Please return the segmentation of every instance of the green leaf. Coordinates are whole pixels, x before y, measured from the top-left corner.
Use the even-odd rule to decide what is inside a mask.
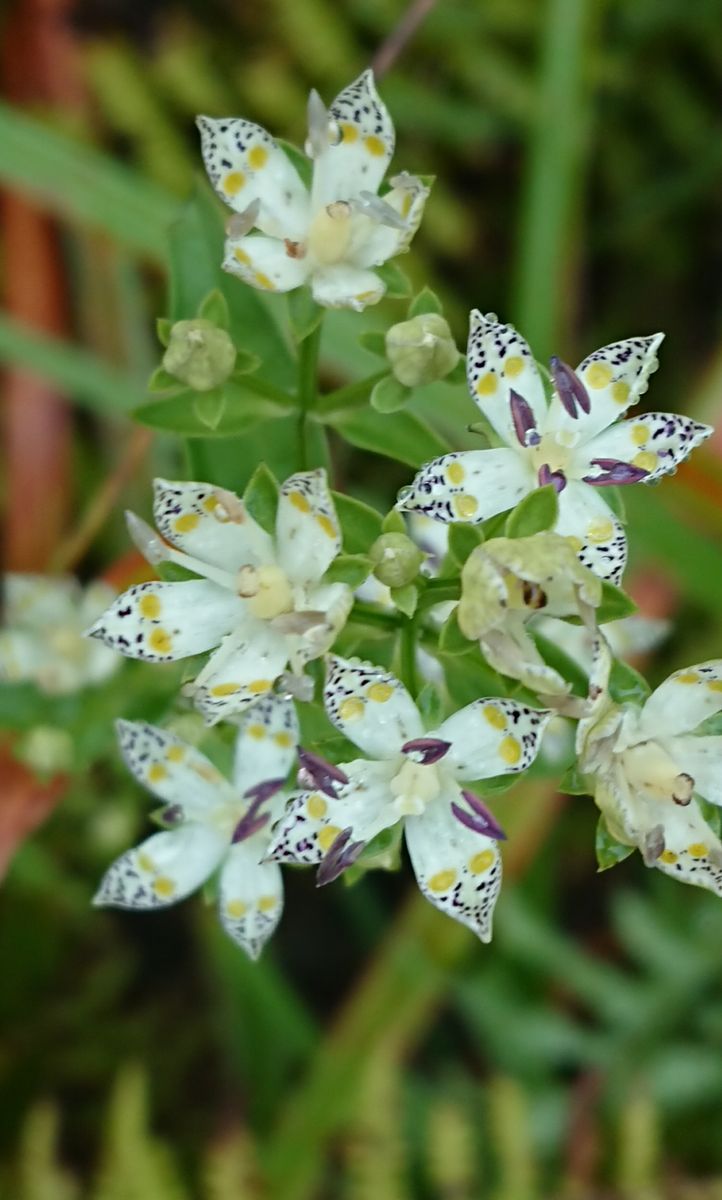
[[[262,365],[262,361],[258,355],[244,349],[240,350],[236,349],[236,360],[231,378],[240,379],[245,375],[257,372]]]
[[[581,795],[590,795],[590,789],[587,781],[580,771],[577,763],[575,761],[566,771],[558,785],[558,789],[561,793],[574,796]]]
[[[300,342],[306,339],[319,325],[324,314],[324,309],[316,303],[309,287],[303,286],[289,292],[286,297],[290,324],[296,342]]]
[[[382,531],[382,519],[380,514],[368,505],[350,496],[334,492],[332,494],[337,515],[342,530],[344,551],[348,554],[365,554],[374,541],[379,537]]]
[[[588,677],[578,663],[565,652],[563,648],[551,640],[538,633],[532,627],[530,631],[533,639],[545,662],[555,670],[571,685],[573,692],[577,695],[586,697],[588,690]]]
[[[187,581],[198,577],[186,568],[178,564],[167,562],[160,562],[155,569],[160,578],[166,582],[176,582]]]
[[[386,347],[385,332],[374,330],[367,330],[360,333],[358,340],[359,344],[369,352],[382,358],[386,358]]]
[[[226,407],[226,397],[222,388],[217,388],[202,394],[196,394],[193,407],[199,422],[211,431],[216,431],[224,414]]]
[[[444,382],[451,385],[466,384],[466,357],[461,353],[457,362],[453,369],[445,377]]]
[[[211,404],[201,417],[195,399],[202,400],[198,393],[187,390],[169,398],[151,401],[135,409],[132,415],[139,422],[152,428],[190,438],[208,437],[222,438],[246,432],[263,420],[280,418],[286,415],[286,410],[281,410],[267,400],[244,388],[233,381],[228,381],[223,387],[224,404],[215,426],[208,426],[208,414],[217,411],[220,406]],[[215,395],[222,390],[217,389],[211,394]],[[214,475],[213,482],[219,482]]]
[[[622,844],[612,837],[607,828],[603,816],[600,816],[597,826],[595,846],[598,868],[600,873],[627,859],[633,852],[635,847]]]
[[[147,383],[146,388],[149,393],[176,391],[175,392],[185,391],[188,389],[180,381],[165,370],[162,366],[158,366],[151,375]]]
[[[372,390],[370,397],[370,403],[373,409],[382,414],[388,414],[396,412],[405,407],[412,397],[412,391],[399,382],[393,375],[388,375],[376,383]]]
[[[382,420],[373,408],[345,412],[334,419],[332,427],[351,444],[417,468],[426,462],[448,452],[450,448],[447,442],[421,418],[408,410],[389,414]]]
[[[293,144],[281,138],[275,138],[276,145],[280,147],[291,162],[307,189],[311,189],[313,170],[313,164],[303,151]]]
[[[418,602],[418,589],[415,584],[410,583],[400,587],[390,589],[391,597],[396,607],[405,615],[410,618],[415,614]]]
[[[279,498],[279,487],[278,482],[265,464],[261,463],[256,469],[245,490],[243,496],[244,503],[252,518],[270,535],[275,535],[276,523],[276,516]]]
[[[604,492],[604,499],[620,522],[627,523],[626,508],[621,488],[614,486],[603,488]]]
[[[380,266],[374,268],[374,273],[378,275],[386,285],[386,296],[390,298],[407,298],[411,293],[411,284],[407,276],[395,262],[389,261]]]
[[[522,499],[506,519],[505,530],[506,536],[512,538],[526,537],[553,528],[557,520],[559,511],[558,496],[554,486],[550,484],[543,487],[535,489]]]
[[[167,347],[169,343],[172,326],[172,321],[165,317],[160,317],[156,319],[156,331],[158,339],[163,346]]]
[[[427,682],[422,688],[417,697],[417,707],[421,715],[425,729],[434,729],[443,721],[444,712],[443,700],[436,684]]]
[[[632,667],[619,659],[615,659],[611,670],[608,690],[613,700],[619,704],[632,703],[642,706],[651,694],[651,687],[643,677]]]
[[[324,583],[341,582],[346,583],[354,590],[363,584],[371,572],[372,566],[371,561],[367,555],[361,554],[341,554],[334,559],[324,576]]]
[[[397,509],[391,509],[383,519],[382,528],[382,533],[396,533],[407,534],[406,524],[402,515]]]
[[[715,835],[719,838],[722,828],[722,812],[718,806],[706,800],[701,796],[695,794],[695,798],[704,819],[710,827]]]
[[[480,525],[475,526],[467,523],[455,522],[448,526],[448,554],[456,565],[460,568],[465,564],[469,556],[484,540],[483,530]]]
[[[458,624],[458,610],[454,608],[444,623],[439,634],[438,643],[439,652],[445,655],[452,656],[469,653],[474,648],[475,643],[466,637],[461,631]]]
[[[408,318],[411,319],[420,315],[431,313],[432,314],[441,314],[443,311],[443,307],[437,295],[426,285],[411,301],[408,310]]]
[[[209,321],[227,331],[230,331],[230,313],[228,303],[224,295],[219,288],[215,288],[205,296],[199,305],[197,312],[198,317]]]
[[[598,624],[625,618],[637,612],[637,607],[633,600],[621,589],[607,580],[602,580],[602,595],[601,602],[596,611],[596,619]]]

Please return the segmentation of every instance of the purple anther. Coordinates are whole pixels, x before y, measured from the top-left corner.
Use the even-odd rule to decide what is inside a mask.
[[[183,808],[177,804],[166,807],[160,814],[160,819],[165,826],[175,826],[182,822],[185,816]]]
[[[283,786],[285,779],[273,779],[256,784],[244,793],[244,797],[251,801],[244,815],[239,821],[236,826],[231,840],[233,844],[246,840],[266,825],[270,818],[270,814],[259,811],[265,802]]]
[[[433,765],[446,755],[452,744],[441,739],[420,737],[406,742],[401,748],[402,753],[411,755],[419,765]]]
[[[463,797],[473,812],[468,812],[452,801],[451,808],[453,813],[457,820],[468,828],[475,832],[496,840],[506,840],[506,834],[486,805],[473,792],[462,790]]]
[[[285,778],[277,778],[258,783],[247,790],[244,794],[244,798],[251,799],[253,803],[262,804],[279,790],[285,782]]]
[[[642,481],[649,475],[649,471],[619,460],[600,458],[591,460],[591,465],[599,467],[603,473],[582,477],[583,482],[596,486],[610,486],[620,484],[629,484]]]
[[[552,472],[548,464],[544,464],[539,468],[538,475],[538,482],[540,487],[552,484],[557,493],[561,493],[567,485],[567,480],[565,474],[561,471]]]
[[[517,438],[520,444],[525,447],[529,445],[538,444],[540,439],[538,433],[533,412],[527,401],[518,393],[512,389],[509,396],[512,420]]]
[[[558,396],[567,413],[576,420],[579,416],[579,409],[588,415],[591,408],[590,398],[584,386],[574,370],[560,359],[555,356],[550,359],[550,367],[553,383]]]
[[[299,749],[298,756],[300,767],[297,777],[297,781],[300,787],[316,788],[332,798],[337,798],[337,784],[348,784],[348,777],[340,768],[321,757],[309,751]]]
[[[366,845],[363,841],[350,842],[352,830],[349,826],[340,832],[332,844],[320,865],[317,873],[316,882],[317,887],[324,886],[332,882],[354,863]]]

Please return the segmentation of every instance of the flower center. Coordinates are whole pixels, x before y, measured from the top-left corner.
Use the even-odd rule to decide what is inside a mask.
[[[324,207],[317,212],[310,225],[307,236],[307,248],[319,264],[326,266],[338,264],[347,256],[351,238],[351,224],[352,210],[351,205],[344,201],[336,201]]]
[[[551,472],[561,471],[566,474],[573,446],[577,440],[577,435],[573,432],[561,431],[543,435],[537,445],[529,445],[529,455],[535,471],[538,472],[541,467],[547,465]]]
[[[441,781],[438,768],[433,765],[425,765],[405,758],[400,769],[390,782],[390,789],[394,799],[394,806],[399,815],[421,815],[429,802],[435,799],[441,792]]]
[[[678,766],[664,748],[653,740],[633,746],[621,755],[621,763],[629,785],[634,789],[641,790],[654,799],[672,801],[679,805],[688,805],[691,799],[694,787],[694,779],[685,772],[680,772]]]
[[[283,614],[293,611],[293,594],[291,585],[284,571],[276,565],[269,565],[258,567],[247,565],[240,568],[237,579],[238,594],[247,601],[249,612],[259,619],[270,620]]]

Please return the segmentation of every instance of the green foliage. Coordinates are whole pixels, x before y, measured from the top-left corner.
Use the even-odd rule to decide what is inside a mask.
[[[243,494],[244,505],[255,521],[271,536],[275,536],[277,510],[279,499],[279,485],[272,473],[265,464],[261,463],[256,469]]]
[[[556,523],[559,511],[558,496],[554,486],[550,484],[530,491],[510,513],[506,520],[505,529],[506,536],[514,538],[530,536],[553,528]]]
[[[334,428],[351,444],[416,468],[432,458],[447,452],[449,447],[444,439],[423,419],[408,411],[388,413],[382,421],[374,410],[360,410],[342,414],[333,421]]]
[[[429,286],[424,286],[419,293],[415,295],[410,303],[408,310],[408,316],[410,319],[417,316],[428,313],[439,314],[443,313],[443,307],[439,298],[433,290]]]
[[[370,394],[370,404],[379,414],[387,414],[396,412],[405,407],[412,397],[411,391],[389,374],[375,384]]]
[[[345,494],[334,492],[333,499],[343,536],[344,551],[349,554],[363,554],[382,532],[382,518],[378,512],[365,503]]]
[[[476,526],[461,522],[455,522],[449,525],[448,548],[448,559],[457,570],[461,569],[474,549],[484,541],[484,534],[481,526]]]
[[[417,608],[419,595],[418,588],[412,582],[403,586],[392,588],[390,590],[393,603],[404,615],[410,618],[414,616]]]
[[[322,319],[324,310],[314,301],[310,288],[302,287],[289,292],[287,297],[289,320],[294,337],[297,342],[301,342],[317,329]]]
[[[347,584],[354,590],[359,587],[368,577],[371,572],[372,566],[369,556],[361,554],[340,554],[332,562],[324,577],[325,582],[342,582]]]
[[[386,286],[386,295],[391,299],[408,297],[411,292],[411,284],[406,274],[392,259],[374,268],[375,273],[382,279]]]
[[[595,844],[595,850],[599,872],[607,870],[628,858],[634,851],[634,847],[620,843],[612,837],[607,828],[604,818],[600,816],[597,824]]]
[[[608,687],[611,698],[618,704],[635,704],[641,707],[649,696],[651,692],[651,688],[645,679],[634,668],[618,659],[614,659]]]

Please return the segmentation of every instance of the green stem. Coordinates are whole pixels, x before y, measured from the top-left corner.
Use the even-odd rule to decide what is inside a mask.
[[[406,617],[399,628],[399,642],[398,640],[400,678],[413,698],[417,696],[419,688],[416,660],[417,639],[415,622],[413,618]]]
[[[294,396],[287,393],[253,374],[244,374],[235,377],[235,381],[248,390],[258,395],[273,401],[278,406],[284,410],[295,410],[297,406],[297,400]]]
[[[459,580],[446,580],[442,579],[436,580],[431,579],[427,582],[426,586],[419,596],[417,612],[421,612],[428,608],[440,603],[459,600],[461,593],[461,585]]]
[[[371,392],[376,383],[388,376],[389,372],[388,367],[363,379],[351,383],[317,398],[315,412],[317,419],[324,421],[330,421],[342,413],[352,409],[365,406],[368,401]]]
[[[382,610],[360,602],[356,602],[348,618],[349,622],[353,622],[381,627],[393,632],[399,627],[401,619],[397,613]]]
[[[311,332],[300,342],[298,352],[298,398],[299,414],[298,418],[299,468],[304,471],[310,469],[312,456],[309,444],[309,413],[315,408],[318,392],[318,363],[323,322],[321,319]]]

